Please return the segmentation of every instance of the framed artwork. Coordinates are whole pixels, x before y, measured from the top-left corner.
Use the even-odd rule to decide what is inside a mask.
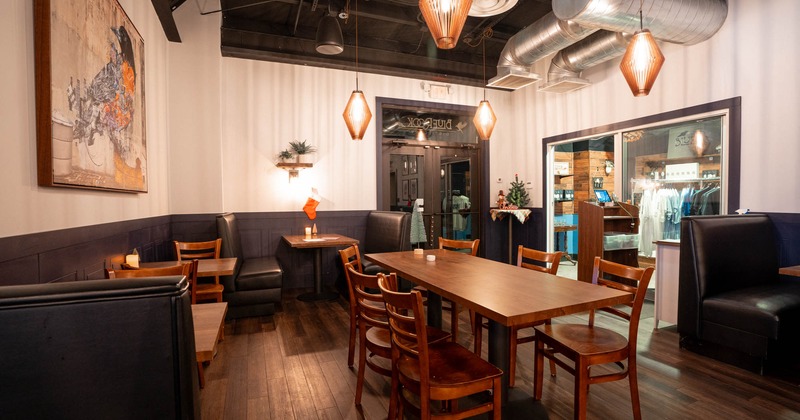
[[[409,199],[409,181],[407,180],[403,180],[401,184],[402,186],[402,191],[401,200],[404,201],[408,201]]]
[[[36,91],[37,157],[38,184],[42,186],[83,188],[129,192],[147,192],[147,145],[146,141],[144,41],[117,0],[75,1],[49,0],[34,0],[34,24]]]
[[[417,198],[417,178],[409,180],[409,199],[412,200]]]
[[[415,155],[411,156],[409,156],[409,173],[412,174],[417,174],[417,163],[418,157]]]
[[[401,161],[402,166],[401,171],[402,171],[402,175],[408,175],[409,171],[409,160],[407,155],[403,155]]]

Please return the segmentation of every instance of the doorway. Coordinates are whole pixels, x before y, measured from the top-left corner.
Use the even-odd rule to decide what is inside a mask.
[[[479,140],[472,121],[476,107],[470,106],[402,100],[389,98],[376,98],[377,115],[377,209],[411,212],[412,216],[411,242],[415,248],[438,248],[438,237],[453,239],[481,239],[486,216],[482,210],[488,201],[488,168],[489,150],[487,142]]]

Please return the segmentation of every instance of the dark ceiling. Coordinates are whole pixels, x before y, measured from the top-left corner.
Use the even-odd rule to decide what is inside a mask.
[[[358,0],[358,47],[359,70],[366,72],[483,87],[482,49],[479,41],[486,28],[492,28],[492,36],[486,40],[486,81],[494,76],[499,55],[509,38],[526,26],[534,22],[552,10],[551,0],[519,0],[515,6],[502,14],[486,17],[469,17],[456,47],[451,50],[437,49],[419,11],[418,0]],[[350,70],[354,69],[355,55],[356,5],[354,0],[346,0],[219,0],[222,9],[221,50],[223,56]],[[344,52],[337,55],[322,55],[315,50],[315,40],[318,23],[329,10],[338,15],[342,12],[348,13],[347,19],[339,19],[345,46]],[[151,0],[158,11],[160,2],[168,1],[173,10],[186,0]],[[506,0],[481,0],[484,4],[501,2]],[[196,7],[188,2],[181,7]]]

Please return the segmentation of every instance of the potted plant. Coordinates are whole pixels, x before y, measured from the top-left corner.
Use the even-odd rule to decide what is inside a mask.
[[[305,140],[301,141],[291,141],[289,144],[292,151],[296,157],[298,164],[304,159],[303,156],[307,154],[315,153],[317,149],[311,145],[307,144]]]
[[[294,157],[293,153],[289,150],[285,149],[278,154],[278,158],[281,162],[285,162]]]

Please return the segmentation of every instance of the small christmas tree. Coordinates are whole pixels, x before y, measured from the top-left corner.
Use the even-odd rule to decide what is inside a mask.
[[[518,174],[515,174],[515,181],[511,183],[511,186],[507,195],[506,196],[506,201],[520,208],[525,206],[529,202],[529,198],[528,194],[526,190],[524,181],[520,181],[518,178]]]

